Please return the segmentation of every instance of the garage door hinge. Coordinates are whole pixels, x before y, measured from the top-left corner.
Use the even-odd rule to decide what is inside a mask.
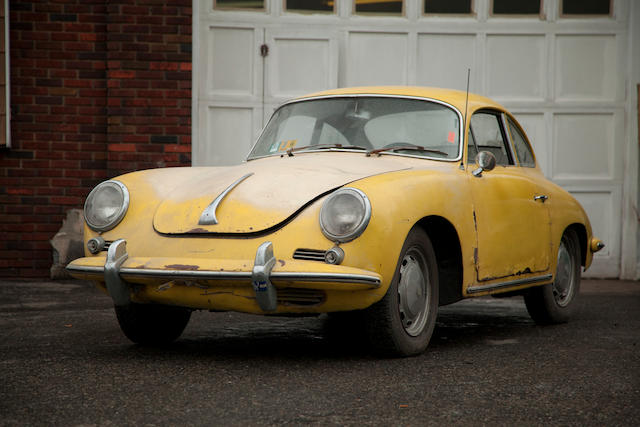
[[[262,44],[260,47],[260,53],[262,57],[266,57],[268,55],[269,49],[268,45],[266,44]]]

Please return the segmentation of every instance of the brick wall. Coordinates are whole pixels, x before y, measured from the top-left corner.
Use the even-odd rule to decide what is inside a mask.
[[[107,39],[108,135],[108,169],[113,176],[129,170],[190,164],[191,143],[190,139],[191,89],[191,0],[167,1],[140,0],[136,2],[109,2],[108,9]]]
[[[41,1],[14,1],[10,3],[11,148],[0,150],[0,277],[47,277],[52,261],[50,240],[59,229],[66,212],[73,208],[81,208],[85,197],[93,186],[104,179],[132,170],[190,164],[191,46],[191,0],[45,0]]]

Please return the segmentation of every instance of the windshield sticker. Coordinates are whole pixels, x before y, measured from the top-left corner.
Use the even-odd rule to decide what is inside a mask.
[[[297,139],[293,139],[293,140],[282,141],[273,143],[270,147],[269,152],[271,153],[285,151],[289,149],[291,149],[295,147],[297,143]]]

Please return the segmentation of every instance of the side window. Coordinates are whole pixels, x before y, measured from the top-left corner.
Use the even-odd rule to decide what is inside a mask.
[[[510,133],[518,159],[520,165],[527,167],[535,167],[535,158],[526,138],[520,128],[511,117],[507,117],[508,124]]]
[[[486,112],[480,112],[473,115],[470,122],[470,130],[471,134],[469,139],[468,156],[468,162],[474,162],[477,151],[490,151],[496,158],[497,165],[513,165],[514,163],[509,152],[506,147],[505,141],[502,130],[499,115]]]

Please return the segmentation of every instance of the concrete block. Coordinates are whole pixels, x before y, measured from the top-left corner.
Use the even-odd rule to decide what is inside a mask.
[[[73,209],[68,211],[61,228],[55,236],[50,241],[53,248],[53,263],[51,267],[50,274],[52,279],[60,279],[71,278],[65,269],[66,265],[73,260],[84,256],[84,249],[83,238],[84,224],[83,211],[80,209]]]

